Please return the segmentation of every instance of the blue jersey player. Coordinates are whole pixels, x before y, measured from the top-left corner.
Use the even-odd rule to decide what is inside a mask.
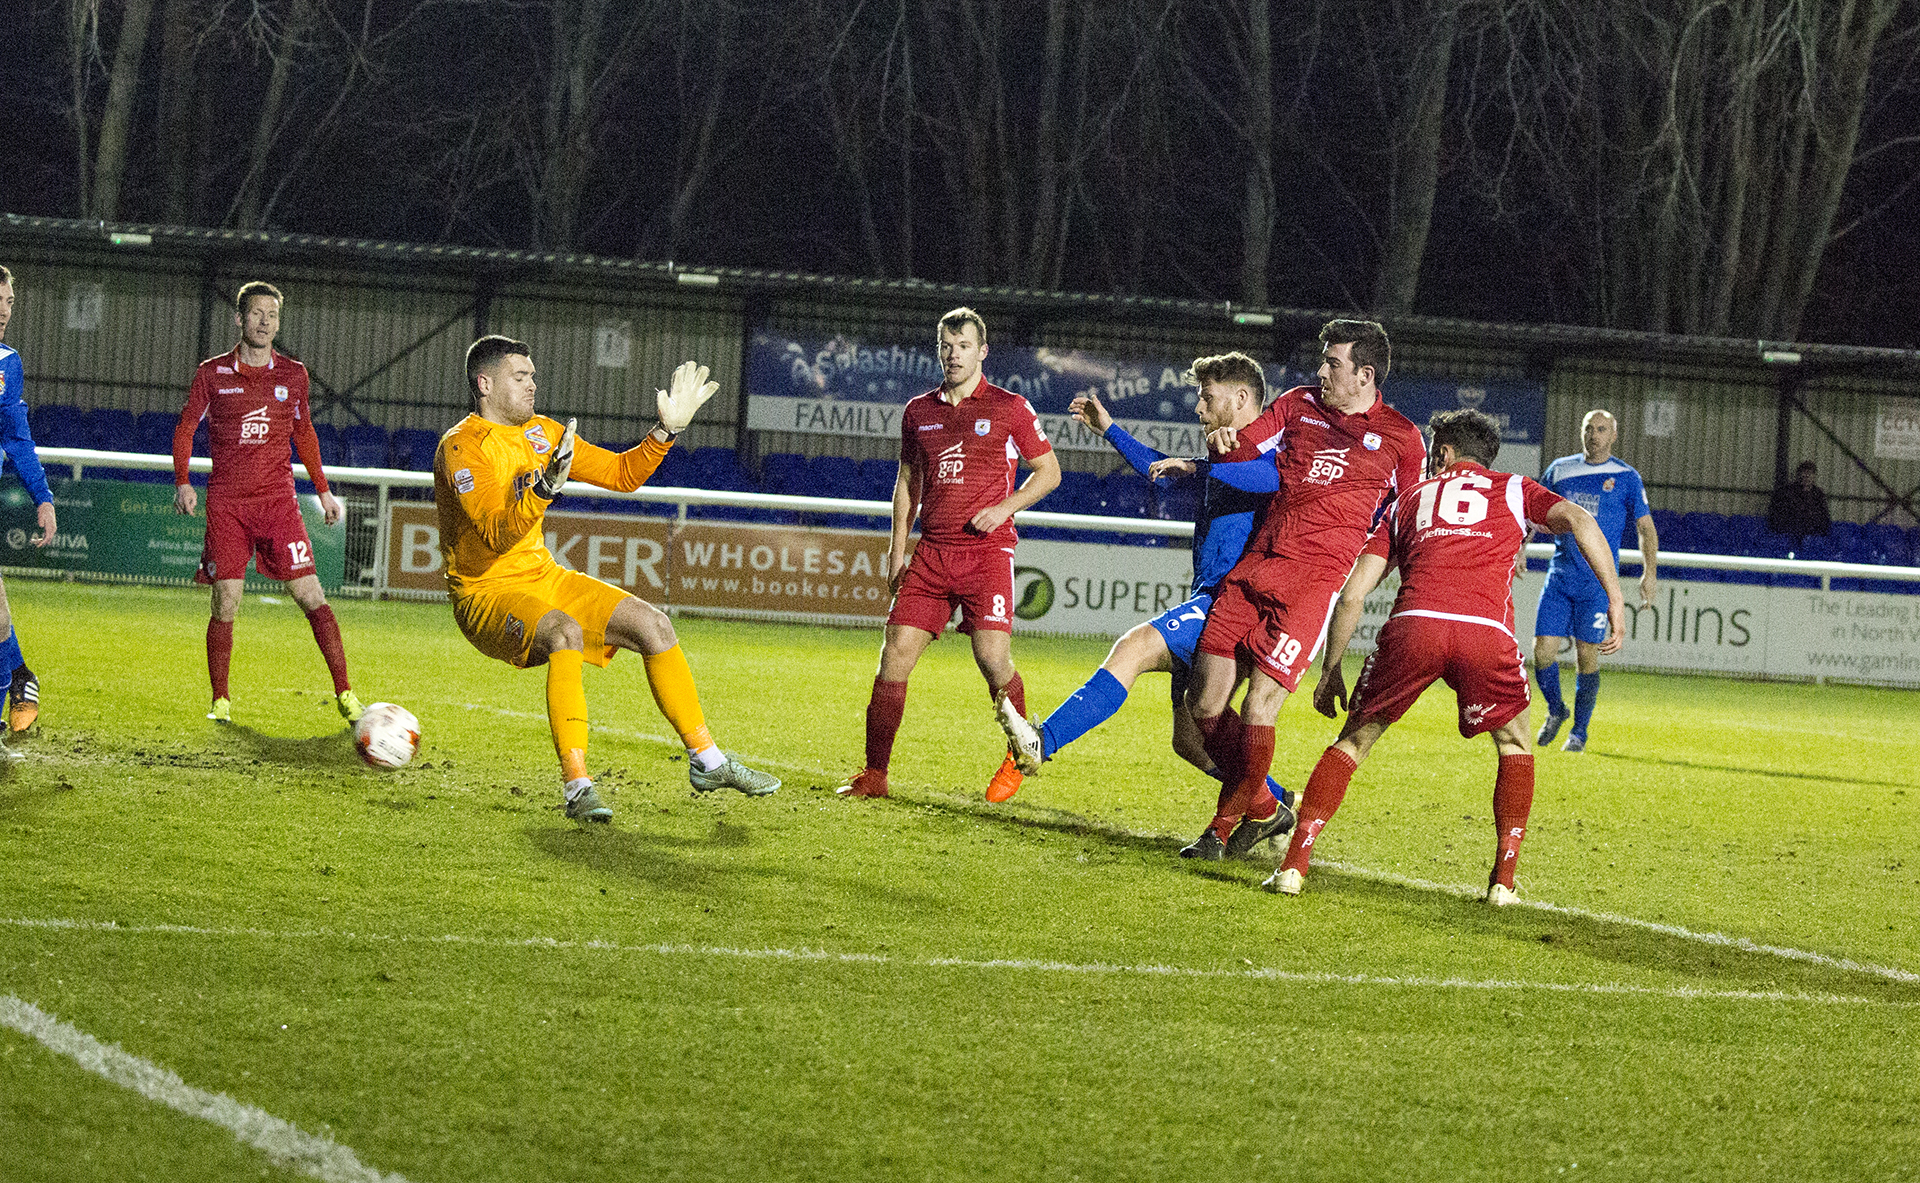
[[[1544,749],[1570,717],[1561,692],[1558,656],[1570,637],[1575,644],[1578,666],[1572,728],[1562,750],[1583,752],[1598,692],[1600,647],[1607,631],[1607,596],[1603,587],[1568,535],[1559,535],[1536,615],[1534,661],[1536,675],[1548,712],[1536,744]],[[1655,595],[1658,537],[1639,472],[1612,455],[1618,425],[1612,413],[1597,409],[1588,412],[1582,422],[1583,453],[1555,459],[1544,471],[1540,484],[1591,513],[1611,545],[1616,563],[1626,523],[1634,522],[1644,563],[1640,586],[1642,607],[1651,604]]]
[[[1020,771],[1032,775],[1058,751],[1116,713],[1139,675],[1150,672],[1171,672],[1174,709],[1172,742],[1175,752],[1213,777],[1220,777],[1184,704],[1193,659],[1215,588],[1239,559],[1268,495],[1241,491],[1206,475],[1203,465],[1168,458],[1122,430],[1095,397],[1076,397],[1070,409],[1080,421],[1103,435],[1137,471],[1152,478],[1163,488],[1179,477],[1161,475],[1169,469],[1205,481],[1193,542],[1194,576],[1188,599],[1128,631],[1115,644],[1105,662],[1085,684],[1036,727],[1003,700],[998,709]],[[1276,431],[1260,429],[1266,384],[1258,362],[1237,352],[1196,359],[1190,375],[1200,388],[1195,412],[1209,432],[1230,427],[1238,438],[1233,450],[1220,459],[1253,459],[1274,446]],[[1291,825],[1290,795],[1270,779],[1268,788],[1282,804],[1279,827],[1268,821],[1262,833],[1250,827],[1243,841],[1228,844],[1234,854]],[[1005,801],[1020,782],[997,776],[986,792],[990,801]]]
[[[0,446],[35,502],[39,533],[32,538],[33,545],[44,547],[58,530],[53,498],[31,436],[24,396],[23,366],[18,352],[3,342],[15,303],[12,272],[0,265]],[[37,719],[39,690],[37,679],[24,661],[5,596],[4,583],[0,583],[0,675],[0,684],[6,687],[8,729],[14,732],[25,731]]]

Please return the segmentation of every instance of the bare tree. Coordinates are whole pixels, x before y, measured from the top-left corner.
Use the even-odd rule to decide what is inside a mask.
[[[127,163],[127,151],[152,12],[152,0],[125,0],[118,8],[119,23],[112,30],[111,64],[106,64],[102,38],[115,13],[107,0],[68,0],[66,9],[69,46],[69,80],[76,154],[79,207],[83,216],[107,220],[118,219]],[[99,107],[97,138],[93,135],[95,96],[100,78],[105,80],[105,96]]]

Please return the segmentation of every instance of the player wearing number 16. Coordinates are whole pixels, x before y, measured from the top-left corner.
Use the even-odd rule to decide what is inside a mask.
[[[326,524],[335,525],[344,517],[341,503],[329,490],[308,403],[309,380],[305,365],[272,347],[280,327],[282,295],[273,285],[258,281],[245,284],[236,294],[234,321],[242,336],[233,350],[200,363],[172,439],[177,513],[193,515],[199,498],[188,477],[193,437],[203,415],[208,421],[212,471],[207,484],[207,527],[196,582],[213,585],[206,648],[213,703],[208,717],[220,722],[231,721],[229,673],[235,623],[250,559],[262,574],[282,582],[305,614],[330,672],[336,705],[346,720],[355,721],[363,710],[349,683],[341,632],[317,577],[311,542],[297,506],[291,457],[297,451],[321,503]]]
[[[1434,681],[1444,679],[1456,694],[1461,736],[1490,733],[1499,752],[1492,799],[1497,846],[1486,900],[1497,907],[1516,900],[1514,873],[1534,794],[1534,762],[1529,745],[1528,684],[1514,627],[1511,581],[1515,559],[1531,527],[1572,539],[1603,589],[1606,635],[1597,647],[1610,654],[1621,647],[1624,610],[1611,548],[1592,514],[1526,477],[1487,469],[1499,449],[1499,426],[1489,415],[1467,409],[1437,413],[1431,420],[1434,475],[1401,496],[1372,534],[1339,595],[1313,705],[1330,718],[1345,704],[1350,711],[1338,739],[1320,758],[1302,795],[1296,829],[1284,862],[1264,886],[1283,895],[1299,894],[1318,835],[1340,804],[1353,775],[1376,741]],[[1341,662],[1362,615],[1364,600],[1394,565],[1402,571],[1401,587],[1349,703]]]

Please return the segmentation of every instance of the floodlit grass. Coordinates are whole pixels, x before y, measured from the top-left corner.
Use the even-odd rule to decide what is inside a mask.
[[[936,644],[913,679],[888,802],[840,801],[829,790],[856,767],[878,633],[681,620],[682,636],[719,741],[787,779],[773,798],[695,797],[633,659],[585,675],[596,727],[590,759],[618,812],[611,828],[581,829],[561,817],[540,673],[512,671],[470,650],[443,605],[337,603],[360,696],[408,705],[427,731],[413,767],[378,774],[354,760],[307,626],[294,605],[248,598],[236,635],[234,727],[206,723],[201,594],[14,580],[7,589],[46,703],[42,727],[0,779],[0,989],[182,1077],[350,1147],[365,1164],[415,1180],[676,1179],[1859,1179],[1919,1174],[1920,750],[1913,693],[1609,673],[1586,755],[1546,751],[1519,877],[1524,898],[1564,908],[1490,911],[1467,897],[1491,860],[1492,744],[1458,739],[1449,695],[1436,690],[1378,746],[1324,837],[1306,893],[1290,901],[1254,890],[1271,860],[1195,865],[1171,857],[1211,812],[1212,788],[1167,751],[1166,679],[1144,678],[1126,708],[999,808],[979,796],[1002,751],[982,683],[961,643]],[[0,1179],[13,1180],[296,1178],[221,1130],[126,1092],[0,1027]],[[1036,711],[1058,703],[1104,655],[1101,643],[1019,638],[1015,649]],[[1335,730],[1302,700],[1283,709],[1276,771],[1297,786]],[[1707,942],[1710,932],[1812,957]]]

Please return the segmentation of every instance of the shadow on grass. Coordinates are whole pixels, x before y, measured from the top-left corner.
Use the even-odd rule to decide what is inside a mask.
[[[1372,911],[1394,912],[1407,922],[1517,946],[1544,946],[1569,959],[1609,963],[1636,971],[1668,974],[1690,980],[1673,984],[1701,989],[1848,995],[1881,1001],[1920,1004],[1920,983],[1905,982],[1871,971],[1702,940],[1597,916],[1544,911],[1526,906],[1494,910],[1478,900],[1435,889],[1395,883],[1326,867],[1314,868],[1311,894]],[[1179,860],[1177,838],[1136,833],[1066,812],[1034,808],[1016,811],[962,798],[918,799],[911,804],[967,823],[993,825],[1013,832],[1040,831],[1081,837],[1170,872],[1208,880],[1244,890],[1266,878],[1273,865],[1264,845],[1253,858],[1215,862]],[[1573,973],[1566,980],[1602,980],[1613,975]],[[1785,943],[1762,936],[1748,938],[1756,945]],[[1298,904],[1263,896],[1279,909]]]
[[[229,724],[222,731],[239,742],[234,745],[236,755],[248,754],[260,760],[291,768],[350,770],[361,767],[351,736],[345,729],[329,734],[304,738],[288,738],[267,735],[243,724]]]
[[[1478,900],[1343,872],[1335,868],[1315,867],[1310,892],[1353,906],[1395,912],[1408,922],[1443,927],[1452,932],[1520,946],[1545,946],[1564,958],[1610,963],[1638,971],[1670,974],[1690,980],[1673,985],[1703,989],[1843,995],[1897,1003],[1920,1004],[1920,984],[1833,963],[1845,959],[1833,954],[1830,961],[1802,960],[1763,950],[1724,945],[1586,914],[1547,911],[1523,906],[1493,909]],[[1578,974],[1568,980],[1604,980],[1603,976]],[[1779,943],[1759,937],[1755,945]]]
[[[1775,769],[1766,769],[1612,752],[1588,751],[1587,755],[1596,758],[1687,769],[1778,779],[1784,779],[1894,788],[1920,788],[1920,781],[1900,781]]]
[[[714,864],[697,856],[710,852],[739,849],[752,845],[751,827],[718,821],[709,836],[701,839],[622,828],[616,826],[584,826],[569,822],[565,825],[528,827],[524,832],[532,848],[548,857],[604,874],[632,880],[665,891],[706,896],[724,893],[728,885],[743,878],[790,878],[783,870],[746,863]]]

